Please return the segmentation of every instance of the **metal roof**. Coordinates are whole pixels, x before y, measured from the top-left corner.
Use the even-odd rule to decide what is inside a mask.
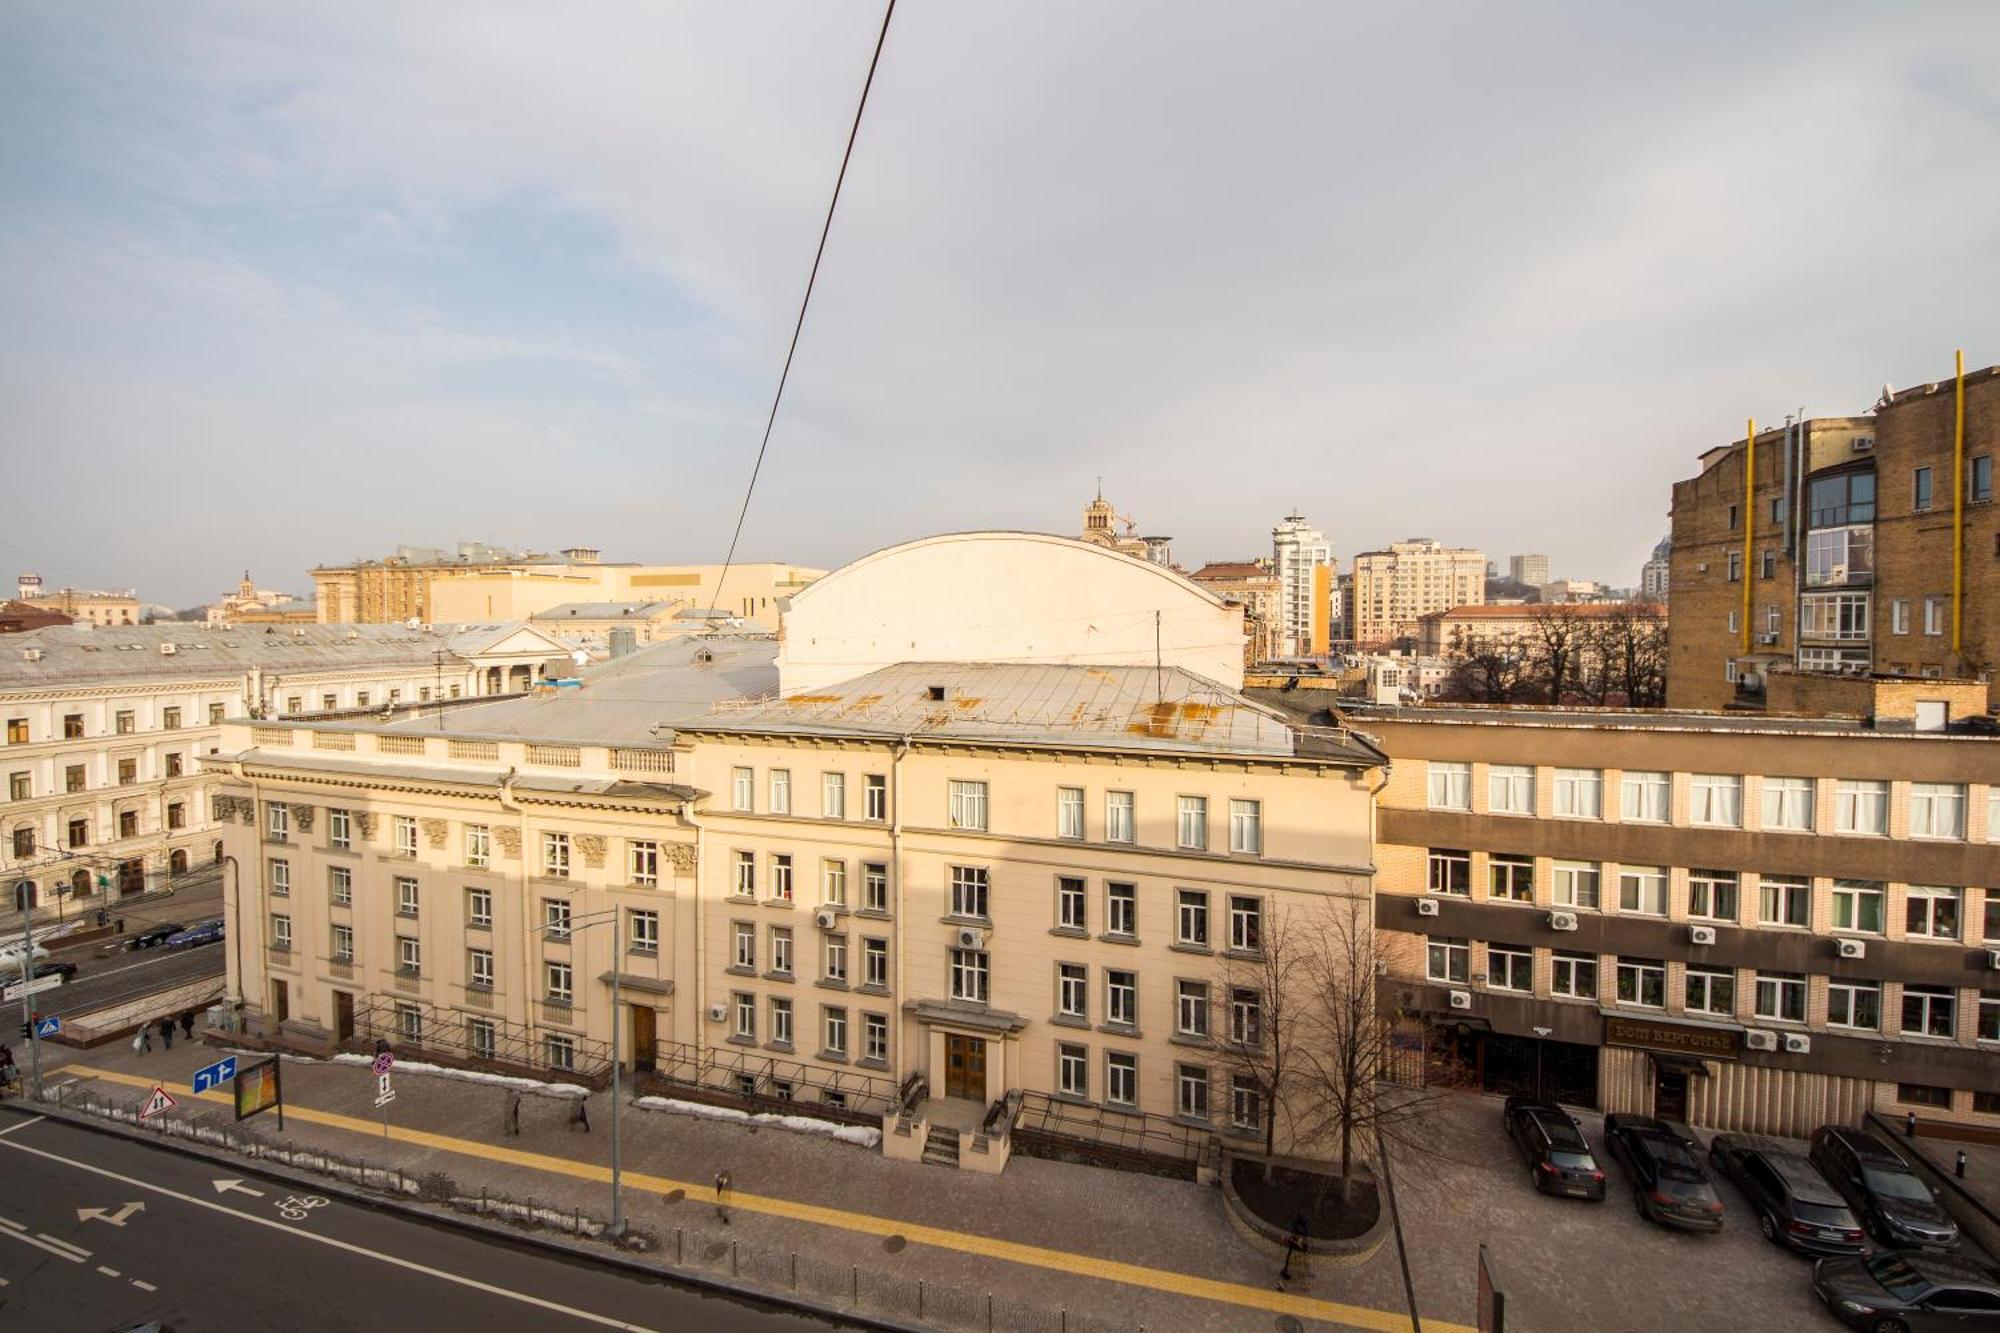
[[[663,614],[680,604],[676,601],[655,600],[624,602],[574,602],[559,604],[536,613],[529,618],[533,621],[558,621],[572,619],[646,619]]]

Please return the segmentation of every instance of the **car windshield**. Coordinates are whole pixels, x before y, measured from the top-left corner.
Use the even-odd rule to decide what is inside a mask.
[[[1680,1201],[1704,1203],[1714,1201],[1716,1197],[1707,1182],[1698,1177],[1688,1178],[1662,1170],[1658,1187],[1660,1191]]]
[[[1552,1150],[1549,1155],[1551,1162],[1556,1166],[1567,1170],[1590,1171],[1596,1169],[1596,1164],[1591,1154],[1559,1150]]]
[[[1797,1202],[1793,1208],[1798,1221],[1821,1226],[1854,1229],[1858,1223],[1846,1207]]]
[[[1863,1173],[1864,1182],[1870,1191],[1886,1198],[1914,1202],[1931,1203],[1932,1199],[1927,1187],[1911,1173],[1864,1168]]]
[[[1905,1303],[1913,1303],[1930,1285],[1899,1255],[1891,1253],[1874,1256],[1864,1261],[1866,1269],[1872,1278],[1886,1290]]]

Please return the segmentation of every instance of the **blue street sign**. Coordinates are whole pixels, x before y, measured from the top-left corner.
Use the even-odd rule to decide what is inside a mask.
[[[59,1017],[51,1016],[37,1020],[35,1031],[36,1037],[54,1037],[61,1031],[61,1021]]]
[[[236,1077],[237,1057],[231,1056],[195,1071],[192,1083],[193,1091],[198,1094],[231,1081]]]

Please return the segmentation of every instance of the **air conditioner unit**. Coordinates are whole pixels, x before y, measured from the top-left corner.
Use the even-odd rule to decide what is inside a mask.
[[[1701,925],[1689,926],[1689,942],[1693,945],[1713,945],[1716,941],[1716,932],[1714,927]]]
[[[1794,1033],[1788,1032],[1783,1035],[1783,1048],[1786,1053],[1803,1054],[1810,1052],[1811,1042],[1809,1035],[1804,1033]]]
[[[1779,643],[1781,637],[1780,634],[1772,632],[1765,632],[1757,635],[1757,642],[1762,645],[1775,645]]]
[[[1837,943],[1838,957],[1845,959],[1859,959],[1866,956],[1866,946],[1865,941],[1857,939],[1840,939]]]
[[[1747,1049],[1756,1050],[1775,1050],[1778,1044],[1777,1034],[1771,1031],[1751,1029],[1744,1033],[1744,1043]]]
[[[1472,995],[1470,991],[1460,990],[1450,990],[1448,995],[1449,1008],[1468,1011],[1472,1006]]]
[[[711,1022],[723,1022],[727,1015],[727,1006],[723,1003],[714,1003],[708,1007],[708,1017]]]
[[[956,933],[956,947],[967,950],[980,950],[985,948],[987,936],[983,929],[971,927],[960,927]]]
[[[1579,922],[1575,913],[1564,911],[1554,911],[1548,914],[1547,923],[1550,929],[1557,931],[1577,931]]]
[[[823,907],[816,911],[814,919],[817,928],[823,930],[832,930],[837,928],[839,923],[839,914],[835,909]]]
[[[1706,573],[1708,569],[1708,566],[1706,562],[1701,562],[1696,565],[1696,573]]]
[[[1437,917],[1440,912],[1440,906],[1437,899],[1430,897],[1424,897],[1416,900],[1416,910],[1418,915],[1422,916]]]
[[[1987,951],[1987,967],[1991,970],[2000,971],[2000,949]]]
[[[1851,449],[1855,452],[1862,452],[1872,450],[1875,442],[1873,437],[1862,436],[1854,438],[1851,442]]]

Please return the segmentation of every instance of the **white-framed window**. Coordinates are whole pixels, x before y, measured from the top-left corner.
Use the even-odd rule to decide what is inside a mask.
[[[1258,855],[1262,853],[1262,834],[1261,801],[1252,799],[1231,799],[1229,803],[1230,833],[1230,851],[1235,854]]]
[[[1241,1046],[1257,1046],[1261,1044],[1261,997],[1256,989],[1245,987],[1235,987],[1230,992],[1230,1041]]]
[[[329,845],[333,848],[343,850],[352,849],[352,822],[350,812],[345,809],[334,808],[328,811],[328,825]]]
[[[822,975],[827,981],[845,984],[848,979],[848,943],[845,934],[827,934],[823,939]]]
[[[1910,838],[1962,840],[1965,835],[1966,788],[1961,784],[1911,783],[1909,804]]]
[[[1229,898],[1230,922],[1230,948],[1235,951],[1253,953],[1262,951],[1262,901],[1256,897],[1233,895]]]
[[[887,820],[887,802],[888,792],[886,776],[877,774],[864,775],[864,818],[870,821],[881,822]]]
[[[1741,827],[1741,776],[1730,774],[1698,774],[1691,776],[1689,820],[1691,824],[1716,827]]]
[[[770,927],[768,933],[768,945],[771,973],[787,977],[793,973],[793,934],[789,927]]]
[[[292,947],[292,921],[288,915],[274,914],[271,918],[271,947],[274,952],[289,953]]]
[[[847,1030],[848,1026],[847,1011],[844,1007],[823,1006],[823,1051],[832,1056],[844,1058],[847,1051]]]
[[[415,976],[421,974],[421,945],[418,939],[408,936],[397,936],[397,949],[398,971],[405,975]]]
[[[1881,882],[1838,878],[1832,886],[1831,923],[1835,931],[1872,934],[1883,934],[1886,917],[1886,886]]]
[[[1665,1008],[1665,965],[1657,960],[1619,958],[1616,967],[1616,998],[1619,1003],[1650,1008]]]
[[[734,870],[733,893],[739,897],[754,897],[756,892],[756,857],[754,852],[738,850],[734,854]]]
[[[828,905],[843,906],[847,905],[847,863],[842,860],[827,859],[822,861],[822,902]]]
[[[494,1020],[485,1018],[467,1018],[466,1023],[466,1043],[469,1054],[478,1059],[491,1060],[497,1056],[497,1026]]]
[[[1886,781],[1841,779],[1836,785],[1835,831],[1842,834],[1883,835],[1887,833],[1887,816],[1889,801],[1889,785]]]
[[[490,950],[478,949],[468,949],[467,954],[467,984],[470,988],[488,991],[493,990],[495,978],[494,955]]]
[[[1775,926],[1806,927],[1809,923],[1811,889],[1810,880],[1767,875],[1759,878],[1759,920],[1761,924]]]
[[[1899,636],[1909,634],[1911,623],[1911,606],[1910,599],[1906,597],[1892,598],[1891,609],[1892,633]]]
[[[988,787],[984,781],[951,780],[948,789],[948,820],[950,828],[983,831],[988,829]]]
[[[1621,818],[1627,822],[1666,823],[1670,820],[1671,802],[1671,778],[1669,773],[1654,771],[1627,771],[1621,774]]]
[[[1177,889],[1177,944],[1206,948],[1209,942],[1209,894],[1203,890]]]
[[[1134,1027],[1137,1022],[1137,974],[1129,970],[1107,969],[1105,973],[1106,985],[1106,1022]]]
[[[544,1058],[546,1066],[553,1071],[567,1072],[575,1069],[576,1042],[574,1037],[563,1033],[546,1033],[544,1039]]]
[[[776,901],[791,902],[794,898],[793,859],[790,853],[774,853],[772,857],[770,893],[771,898]]]
[[[793,1040],[793,1006],[789,998],[771,997],[768,1002],[770,1025],[770,1042],[775,1045],[790,1046]]]
[[[989,872],[983,867],[951,866],[950,870],[951,912],[953,916],[985,920],[988,915]]]
[[[270,893],[274,896],[289,896],[290,886],[289,861],[281,859],[273,858],[268,861],[268,869],[270,884]]]
[[[1131,883],[1113,883],[1106,884],[1106,933],[1127,938],[1136,936],[1136,886]]]
[[[648,888],[657,887],[659,882],[659,850],[657,842],[649,840],[634,840],[629,845],[629,856],[628,860],[631,882],[635,885]]]
[[[414,857],[419,853],[417,840],[418,826],[415,817],[395,816],[392,821],[394,840],[394,850],[397,856]]]
[[[982,950],[951,949],[950,956],[951,998],[982,1003],[986,1002],[988,990],[988,955]]]
[[[1589,819],[1602,818],[1603,775],[1600,769],[1557,768],[1554,774],[1554,812],[1557,817]]]
[[[1210,1074],[1205,1067],[1179,1063],[1177,1067],[1177,1111],[1182,1118],[1205,1121],[1209,1118]]]
[[[864,1059],[874,1062],[886,1062],[888,1055],[888,1021],[885,1016],[873,1013],[864,1015]]]
[[[342,963],[352,963],[354,954],[352,926],[337,923],[330,926],[330,961]]]
[[[1978,1011],[1977,1039],[1982,1042],[2000,1042],[2000,991],[1987,990],[1981,992]]]
[[[1758,1019],[1801,1023],[1806,1020],[1807,982],[1803,974],[1761,972],[1756,975],[1754,1011]]]
[[[1081,787],[1058,787],[1058,837],[1081,840],[1085,836],[1084,791]]]
[[[1533,816],[1535,812],[1534,786],[1536,773],[1531,765],[1492,765],[1489,769],[1489,813]]]
[[[1961,890],[1954,887],[1911,885],[1906,890],[1905,934],[1910,938],[1956,940],[1960,937],[1961,915]]]
[[[1459,896],[1470,896],[1471,864],[1470,853],[1463,849],[1430,848],[1427,855],[1427,889],[1429,893]]]
[[[1951,988],[1905,984],[1902,993],[1902,1033],[1947,1038],[1955,1038],[1956,994]]]
[[[1865,641],[1871,637],[1870,612],[1870,593],[1841,592],[1805,594],[1801,603],[1800,637],[1804,639],[1839,641]]]
[[[1084,1046],[1065,1043],[1058,1046],[1058,1091],[1065,1096],[1080,1098],[1088,1098],[1088,1050]]]
[[[845,774],[836,772],[822,773],[822,816],[828,819],[846,819],[845,788]]]
[[[1728,970],[1690,966],[1686,972],[1684,989],[1686,1009],[1690,1012],[1724,1016],[1734,1015],[1735,1009],[1735,972]]]
[[[1181,849],[1206,850],[1208,846],[1208,805],[1206,797],[1185,795],[1177,798],[1177,844]]]
[[[888,896],[888,877],[886,863],[863,863],[863,899],[862,910],[879,913],[887,913],[889,909]]]
[[[753,924],[745,922],[736,922],[733,926],[734,949],[732,965],[736,968],[748,971],[754,971],[756,966],[756,929]]]
[[[407,1001],[396,1001],[394,1005],[394,1014],[396,1030],[400,1039],[406,1042],[420,1044],[423,1036],[423,1011],[417,1004]]]
[[[1525,992],[1533,990],[1533,956],[1531,950],[1489,945],[1488,951],[1488,985],[1494,988]]]
[[[751,812],[754,807],[754,769],[746,766],[732,767],[732,810],[740,812]]]
[[[1628,866],[1620,868],[1620,912],[1625,913],[1665,916],[1667,908],[1667,876],[1664,868]]]
[[[397,876],[394,882],[396,894],[396,911],[399,916],[413,918],[419,915],[420,906],[419,885],[415,877]]]
[[[1947,598],[1934,595],[1925,598],[1923,603],[1924,619],[1924,635],[1929,636],[1940,636],[1945,633],[1947,618]]]
[[[466,825],[464,831],[464,853],[466,866],[476,868],[484,868],[490,866],[490,829],[483,825]]]
[[[569,938],[572,918],[570,902],[566,899],[547,898],[543,900],[543,933],[549,940],[563,940]]]
[[[1598,992],[1598,958],[1594,955],[1570,952],[1556,952],[1552,959],[1552,993],[1559,996],[1581,999],[1596,999]]]
[[[1689,902],[1688,913],[1691,918],[1728,922],[1735,922],[1738,918],[1738,900],[1739,878],[1735,872],[1715,869],[1694,869],[1689,872]]]
[[[1881,988],[1879,983],[1835,980],[1828,985],[1828,1025],[1879,1032],[1881,1025]]]
[[[1111,1104],[1130,1107],[1137,1105],[1137,1055],[1126,1052],[1113,1051],[1106,1054],[1106,1101]]]
[[[1811,832],[1814,826],[1815,780],[1808,777],[1767,777],[1763,779],[1763,823],[1765,830]]]
[[[793,778],[789,769],[772,769],[769,774],[769,804],[771,814],[788,815],[792,812],[791,787]]]
[[[571,858],[570,840],[568,833],[544,832],[543,837],[543,871],[547,876],[567,878],[570,874]]]
[[[886,988],[888,981],[888,940],[876,937],[865,937],[863,941],[864,957],[864,987]]]
[[[1233,1131],[1248,1132],[1258,1130],[1263,1124],[1263,1098],[1256,1080],[1251,1075],[1235,1074],[1230,1077],[1230,1124]]]
[[[1494,854],[1489,857],[1489,896],[1492,900],[1531,904],[1534,900],[1534,861],[1532,857],[1506,854]]]
[[[1553,867],[1553,901],[1557,906],[1597,911],[1600,905],[1601,867],[1596,863],[1557,861]]]
[[[1469,942],[1463,938],[1428,937],[1426,943],[1427,978],[1432,981],[1464,985],[1468,981],[1470,970],[1470,953]]]
[[[467,888],[466,893],[466,908],[468,925],[479,928],[490,928],[493,923],[492,900],[491,891],[483,888]]]
[[[1118,843],[1132,843],[1136,841],[1135,796],[1132,791],[1106,791],[1106,841]]]
[[[1427,785],[1428,807],[1434,809],[1467,811],[1471,809],[1471,767],[1470,763],[1437,761],[1428,761]]]
[[[1210,1035],[1210,1004],[1208,984],[1200,981],[1178,980],[1176,986],[1177,996],[1177,1030],[1180,1035],[1204,1038]]]
[[[627,909],[627,949],[632,952],[657,954],[659,950],[659,915],[657,911],[646,909]]]
[[[1059,963],[1057,967],[1058,979],[1058,1014],[1064,1017],[1078,1019],[1088,1019],[1087,1000],[1087,969],[1083,964]]]
[[[757,1009],[755,995],[738,991],[734,996],[734,1037],[744,1040],[754,1040],[756,1035],[756,1015]]]
[[[1057,924],[1060,929],[1082,931],[1087,930],[1087,896],[1086,881],[1079,877],[1062,876],[1057,879],[1058,905]]]
[[[267,836],[272,841],[285,841],[289,840],[290,824],[290,808],[280,803],[268,803],[266,808],[267,812]]]

